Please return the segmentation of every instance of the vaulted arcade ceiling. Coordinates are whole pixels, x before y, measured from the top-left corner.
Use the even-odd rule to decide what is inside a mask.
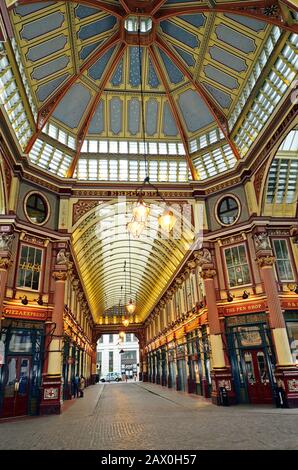
[[[254,137],[260,130],[260,124],[251,118],[247,124],[243,116],[244,110],[249,117],[249,103],[253,105],[250,95],[261,74],[272,72],[270,66],[275,68],[277,79],[272,81],[278,92],[280,87],[294,79],[297,69],[293,56],[297,42],[297,16],[291,2],[263,1],[248,2],[242,0],[237,3],[226,0],[221,2],[164,0],[147,1],[124,0],[118,1],[108,0],[57,1],[7,0],[15,36],[14,50],[23,67],[35,129],[28,133],[24,150],[29,153],[32,162],[61,176],[101,179],[103,172],[102,154],[142,154],[141,71],[145,100],[145,130],[149,154],[176,162],[176,177],[183,168],[180,162],[188,162],[184,178],[203,179],[233,167],[239,158],[244,158]],[[276,66],[277,52],[284,51],[287,46],[290,50],[280,70]],[[262,127],[275,104],[269,93],[262,122]],[[141,32],[138,37],[135,19],[141,15]],[[121,173],[121,164],[117,163],[117,178]],[[90,170],[90,155],[96,157]],[[138,179],[142,179],[142,171],[138,169]]]

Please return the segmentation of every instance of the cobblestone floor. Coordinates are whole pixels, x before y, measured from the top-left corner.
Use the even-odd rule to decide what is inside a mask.
[[[156,385],[144,383],[120,383],[118,384],[100,384],[86,388],[84,398],[75,400],[71,405],[67,404],[66,411],[59,416],[35,417],[0,422],[0,449],[95,449],[99,450],[130,449],[158,450],[191,449],[298,449],[298,410],[278,409],[267,406],[249,406],[217,407],[200,397],[179,393]]]

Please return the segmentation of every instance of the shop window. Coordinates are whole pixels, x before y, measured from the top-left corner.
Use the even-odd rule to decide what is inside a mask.
[[[225,258],[228,275],[229,285],[231,287],[235,287],[251,283],[250,275],[247,258],[245,247],[244,245],[240,245],[225,249]]]
[[[293,281],[294,277],[290,259],[286,239],[280,239],[278,240],[273,240],[273,245],[274,251],[276,258],[276,265],[279,281]]]
[[[294,363],[298,364],[298,322],[288,321],[286,324],[289,338],[289,342]]]
[[[109,343],[113,343],[114,339],[114,335],[112,334],[110,334],[109,337]]]
[[[132,360],[136,362],[137,358],[137,356],[136,351],[126,351],[122,354],[121,359],[122,360]]]
[[[222,198],[218,203],[217,202],[216,213],[217,217],[220,224],[225,225],[229,225],[233,224],[238,220],[240,213],[240,207],[237,199],[233,197],[229,196]]]
[[[34,290],[39,290],[40,276],[41,272],[42,250],[29,246],[22,245],[18,271],[17,287],[26,288]]]
[[[25,202],[25,213],[27,217],[32,223],[37,224],[43,224],[47,221],[49,214],[49,207],[47,202],[44,197],[37,193],[32,193],[27,196]]]
[[[126,334],[126,342],[131,342],[132,338],[132,337],[131,333],[127,333],[129,334]]]

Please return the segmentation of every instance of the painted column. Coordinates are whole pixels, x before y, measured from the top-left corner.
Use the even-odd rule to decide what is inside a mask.
[[[210,337],[210,342],[212,358],[212,372],[211,370],[212,388],[211,397],[214,404],[220,405],[220,388],[225,386],[231,403],[235,402],[235,395],[232,386],[232,379],[230,367],[225,361],[224,346],[222,337],[217,305],[215,281],[216,272],[209,249],[204,248],[197,252],[195,256],[198,264],[201,268],[201,272],[200,274],[203,280],[208,314],[208,318]]]
[[[290,348],[285,322],[280,302],[274,268],[275,260],[268,237],[266,233],[256,234],[254,238],[256,246],[257,263],[260,269],[261,277],[267,299],[269,318],[269,323],[272,333],[276,356],[276,365],[275,374],[278,387],[282,387],[285,391],[287,400],[288,407],[298,407],[298,369],[294,363]]]
[[[64,322],[63,318],[64,310],[64,298],[68,267],[64,262],[66,258],[60,259],[64,254],[57,255],[57,263],[54,267],[52,274],[54,281],[54,291],[53,308],[52,321],[55,326],[54,332],[48,350],[48,364],[47,371],[44,375],[42,381],[42,397],[40,407],[40,414],[59,414],[62,412],[63,398],[63,381],[62,372],[63,350],[63,342]]]
[[[8,271],[13,262],[12,259],[12,254],[11,250],[12,246],[12,243],[14,236],[13,234],[1,233],[0,236],[0,330],[1,328],[1,320],[3,311],[3,307],[6,293],[7,282],[8,276]]]

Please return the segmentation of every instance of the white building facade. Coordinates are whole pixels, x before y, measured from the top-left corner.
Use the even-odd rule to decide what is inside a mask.
[[[139,343],[137,338],[133,333],[108,334],[101,336],[97,344],[97,373],[100,378],[103,377],[110,372],[116,372],[122,375],[126,375],[129,378],[133,378],[134,375],[139,376]]]

